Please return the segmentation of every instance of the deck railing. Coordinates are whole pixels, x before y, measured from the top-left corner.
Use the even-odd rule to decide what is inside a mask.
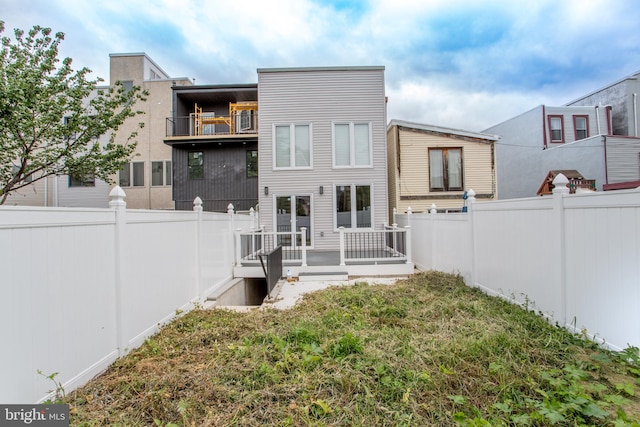
[[[208,118],[200,122],[192,115],[188,116],[178,117],[168,117],[166,120],[166,136],[171,137],[194,136],[203,137],[207,136],[240,135],[249,135],[254,136],[258,134],[258,118],[256,113],[249,116],[242,116],[238,114],[233,116],[217,116]]]
[[[395,262],[410,261],[410,237],[409,228],[398,228],[395,224],[392,226],[385,225],[383,230],[373,230],[363,231],[355,229],[348,229],[340,228],[340,265],[346,265],[347,262],[356,263],[373,263],[393,261]]]
[[[364,263],[405,262],[411,262],[409,227],[399,227],[395,224],[391,226],[385,225],[382,230],[364,230],[339,228],[340,237],[339,242],[340,265]],[[307,230],[304,226],[298,232],[267,232],[261,229],[248,231],[238,231],[236,239],[236,265],[241,266],[243,262],[251,262],[258,261],[261,254],[268,253],[278,246],[282,246],[282,261],[307,267]]]

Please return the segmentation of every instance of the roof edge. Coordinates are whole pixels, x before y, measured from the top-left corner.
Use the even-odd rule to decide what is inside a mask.
[[[491,141],[499,141],[500,136],[491,134],[475,132],[445,127],[418,123],[394,119],[389,122],[389,127],[396,125],[396,126],[428,131],[446,134],[452,134],[480,139],[485,139]]]
[[[256,72],[261,73],[291,72],[303,72],[326,71],[370,71],[375,70],[380,71],[385,70],[385,66],[319,66],[317,67],[296,67],[268,68],[258,68]]]

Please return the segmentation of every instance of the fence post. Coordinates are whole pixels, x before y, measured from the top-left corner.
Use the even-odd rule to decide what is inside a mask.
[[[306,232],[307,228],[305,227],[301,227],[300,230],[302,234],[301,238],[302,250],[301,248],[302,262],[302,266],[305,267],[307,266],[306,242]]]
[[[202,287],[201,268],[202,262],[201,258],[202,254],[202,229],[203,203],[201,197],[196,197],[193,202],[193,210],[196,216],[196,255],[195,259],[196,265],[196,295],[200,304],[204,301],[204,297],[202,294]]]
[[[118,348],[118,355],[122,356],[126,354],[127,340],[124,333],[123,304],[123,290],[125,287],[124,264],[126,257],[125,250],[126,228],[126,195],[120,186],[115,186],[109,194],[110,200],[109,205],[115,212],[115,243],[114,247],[115,251],[114,257],[115,265],[115,311],[116,333],[116,344]]]
[[[412,264],[412,250],[411,243],[412,245],[411,232],[411,227],[412,226],[408,225],[404,227],[405,229],[405,247],[406,256],[407,258],[406,263],[411,264]]]
[[[249,214],[251,221],[250,229],[253,231],[256,227],[255,226],[256,222],[255,221],[255,212],[252,206],[249,211]]]
[[[476,288],[476,248],[475,244],[476,240],[475,235],[475,211],[474,207],[476,200],[476,193],[473,189],[469,189],[467,193],[467,220],[469,223],[469,236],[470,264],[470,272],[471,276],[469,285]]]
[[[392,223],[394,223],[395,225],[396,221],[397,209],[398,208],[394,207],[392,213]]]
[[[342,226],[340,227],[339,228],[339,232],[340,252],[340,266],[344,266],[346,265],[345,260],[345,250],[344,246],[345,244],[344,231],[344,227]]]
[[[411,220],[412,212],[412,208],[409,206],[407,209],[407,225],[410,226],[411,226]]]
[[[556,247],[558,252],[554,258],[559,263],[558,268],[561,308],[561,318],[558,319],[563,327],[567,325],[566,288],[566,269],[565,264],[566,256],[565,251],[566,245],[565,240],[564,201],[564,197],[570,193],[570,188],[568,187],[569,181],[564,174],[559,173],[552,182],[554,186],[552,192],[554,200],[554,209],[556,217],[556,227],[557,245],[551,245]]]
[[[392,240],[393,244],[392,248],[395,254],[397,254],[397,223],[394,222],[392,225],[392,234],[393,238]],[[395,214],[394,217],[395,219]]]
[[[436,269],[435,263],[436,261],[436,253],[437,247],[436,236],[437,238],[436,231],[437,223],[435,220],[437,212],[437,207],[435,203],[432,203],[429,213],[430,213],[429,217],[431,226],[431,245],[430,264],[429,269]]]

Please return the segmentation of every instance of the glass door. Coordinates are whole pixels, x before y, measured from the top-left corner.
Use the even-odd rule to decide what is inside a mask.
[[[276,196],[276,210],[275,226],[276,232],[289,234],[278,234],[278,243],[284,246],[300,246],[302,243],[300,234],[294,239],[294,232],[300,232],[302,227],[306,227],[306,245],[311,247],[311,223],[311,195],[292,195],[290,196]]]

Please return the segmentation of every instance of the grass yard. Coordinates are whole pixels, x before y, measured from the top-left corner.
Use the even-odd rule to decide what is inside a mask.
[[[71,407],[71,425],[176,426],[439,426],[557,425],[636,426],[640,411],[638,396],[640,369],[637,348],[614,354],[548,323],[538,315],[464,285],[460,277],[428,271],[390,285],[332,287],[309,295],[290,311],[270,309],[241,313],[223,310],[195,310],[173,322],[84,387],[66,395],[65,400]]]

